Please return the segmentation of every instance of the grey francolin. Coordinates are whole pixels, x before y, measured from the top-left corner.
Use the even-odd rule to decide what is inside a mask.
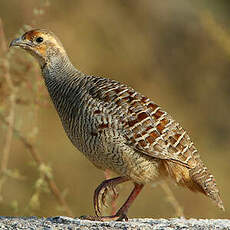
[[[204,165],[196,148],[185,130],[166,112],[151,100],[124,84],[105,78],[86,75],[77,70],[71,63],[62,44],[52,32],[39,29],[29,31],[11,42],[10,46],[18,46],[28,51],[38,60],[45,83],[66,132],[73,145],[78,149],[97,167],[103,170],[108,169],[120,175],[113,179],[106,180],[99,185],[94,194],[94,207],[96,215],[85,217],[92,220],[118,220],[127,219],[127,213],[128,209],[145,184],[154,182],[166,177],[172,178],[176,184],[186,187],[193,191],[199,191],[212,199],[220,208],[224,209],[214,177]],[[134,182],[134,187],[127,200],[114,216],[101,216],[101,200],[104,205],[106,195],[109,189],[115,193],[115,186],[126,181]]]

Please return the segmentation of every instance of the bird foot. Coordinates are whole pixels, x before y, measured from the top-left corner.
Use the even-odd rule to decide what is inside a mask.
[[[106,207],[108,207],[106,201],[106,199],[109,193],[112,193],[112,201],[115,201],[118,197],[118,192],[116,188],[116,184],[114,184],[110,181],[112,180],[108,180],[99,185],[95,191],[94,198],[94,206],[97,217],[101,215],[101,207],[100,200],[102,204],[102,205]]]
[[[87,220],[96,221],[100,221],[104,222],[109,221],[128,221],[128,218],[126,214],[119,215],[115,214],[117,215],[109,216],[81,216],[80,219]]]

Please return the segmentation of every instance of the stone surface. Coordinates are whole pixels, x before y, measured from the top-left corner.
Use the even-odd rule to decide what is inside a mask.
[[[60,216],[60,217],[43,218],[31,217],[0,217],[0,230],[15,229],[45,230],[62,229],[72,230],[77,229],[90,229],[94,230],[111,229],[117,230],[118,229],[125,229],[129,230],[136,229],[144,230],[149,229],[155,229],[168,230],[177,229],[177,230],[184,229],[195,229],[199,230],[208,229],[206,230],[215,229],[230,229],[230,220],[224,219],[186,219],[182,218],[166,219],[152,219],[148,218],[144,219],[131,219],[127,222],[95,222],[84,220],[76,219],[65,217]]]
[[[70,217],[59,216],[57,217],[44,218],[30,217],[0,217],[0,229],[28,229],[33,230],[38,229],[38,230],[61,229],[66,229],[70,230],[79,229],[94,229],[92,230],[101,229],[99,230],[106,229],[141,229],[160,229],[164,230],[181,229],[195,229],[199,230],[208,229],[230,229],[230,220],[222,219],[199,219],[201,220],[193,219],[176,218],[174,219],[131,219],[127,222],[103,222],[83,220],[70,218]]]

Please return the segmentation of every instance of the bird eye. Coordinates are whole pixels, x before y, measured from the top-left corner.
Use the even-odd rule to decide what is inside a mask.
[[[36,40],[37,43],[39,43],[43,42],[43,38],[41,37],[37,37]]]

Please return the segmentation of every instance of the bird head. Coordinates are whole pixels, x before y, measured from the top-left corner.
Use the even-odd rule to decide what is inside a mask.
[[[51,63],[51,59],[55,59],[55,58],[60,56],[60,54],[65,54],[65,51],[61,43],[57,37],[51,32],[46,30],[36,29],[35,30],[31,30],[25,33],[21,36],[20,37],[15,39],[10,43],[10,47],[15,46],[21,47],[33,55],[39,62],[41,66],[44,66],[44,64],[49,64],[50,61]]]

